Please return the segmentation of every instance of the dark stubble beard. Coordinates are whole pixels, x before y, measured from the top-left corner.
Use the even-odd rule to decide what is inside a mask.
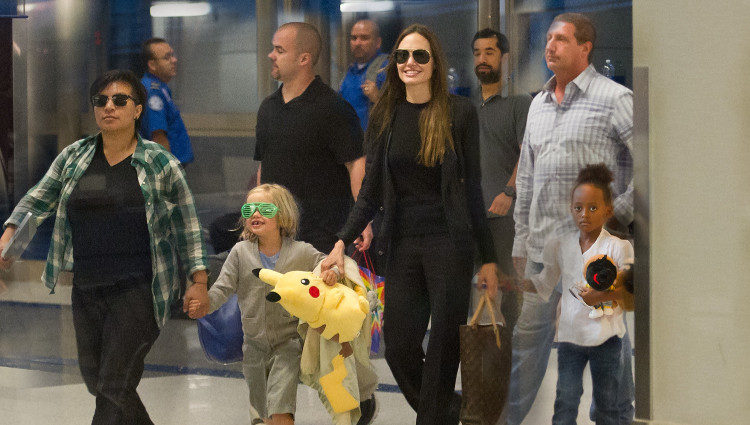
[[[484,64],[479,64],[475,69],[475,73],[479,80],[481,84],[493,84],[499,82],[500,78],[500,71],[490,67],[491,71],[487,72],[479,72],[478,70],[479,66],[487,66]]]

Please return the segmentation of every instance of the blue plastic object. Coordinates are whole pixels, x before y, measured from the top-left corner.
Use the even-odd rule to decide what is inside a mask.
[[[242,351],[243,335],[240,312],[237,295],[233,295],[216,311],[198,320],[198,333],[200,342],[205,354],[209,360],[224,364],[242,361],[243,355]]]

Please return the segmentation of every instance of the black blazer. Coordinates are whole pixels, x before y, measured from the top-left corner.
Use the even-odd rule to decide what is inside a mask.
[[[482,263],[493,263],[497,261],[493,242],[486,219],[486,212],[482,198],[479,153],[479,130],[476,109],[466,97],[450,96],[451,131],[456,149],[446,151],[441,167],[441,191],[445,215],[447,220],[449,233],[459,246],[471,246],[476,241]],[[390,130],[373,143],[377,147],[367,154],[372,155],[356,202],[343,228],[336,234],[347,246],[355,240],[379,209],[383,212],[383,220],[378,229],[372,229],[383,245],[389,243],[391,239],[397,200],[387,159],[387,153],[391,137]]]

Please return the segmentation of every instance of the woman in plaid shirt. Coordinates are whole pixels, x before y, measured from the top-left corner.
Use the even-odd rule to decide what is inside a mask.
[[[178,161],[165,149],[156,143],[143,139],[136,133],[146,98],[145,89],[130,71],[112,70],[99,77],[91,86],[90,94],[99,133],[71,144],[58,155],[40,182],[28,192],[15,208],[0,239],[0,250],[8,243],[21,219],[30,211],[39,222],[54,213],[56,217],[46,266],[42,279],[53,293],[61,271],[73,271],[72,310],[81,372],[88,389],[97,398],[93,424],[152,424],[136,390],[144,369],[144,359],[169,315],[169,305],[179,292],[178,264],[182,264],[193,282],[185,296],[185,305],[193,298],[206,304],[207,262],[193,199]],[[0,258],[0,268],[9,268],[13,259]]]

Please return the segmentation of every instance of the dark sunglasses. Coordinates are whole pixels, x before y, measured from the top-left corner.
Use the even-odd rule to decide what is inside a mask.
[[[424,49],[417,49],[412,51],[404,49],[396,49],[394,52],[394,57],[397,64],[402,64],[408,61],[410,54],[418,64],[422,64],[423,65],[429,62],[431,57],[430,52]]]
[[[274,217],[278,211],[278,207],[271,203],[267,203],[259,202],[257,203],[248,203],[244,204],[241,208],[241,214],[243,218],[249,218],[253,215],[255,211],[259,212],[261,216],[270,219]]]
[[[132,99],[135,103],[136,99],[130,95],[122,94],[115,94],[111,96],[113,104],[117,107],[124,107],[127,103],[128,99]],[[94,107],[105,107],[110,97],[102,94],[98,94],[91,97],[91,101]]]

